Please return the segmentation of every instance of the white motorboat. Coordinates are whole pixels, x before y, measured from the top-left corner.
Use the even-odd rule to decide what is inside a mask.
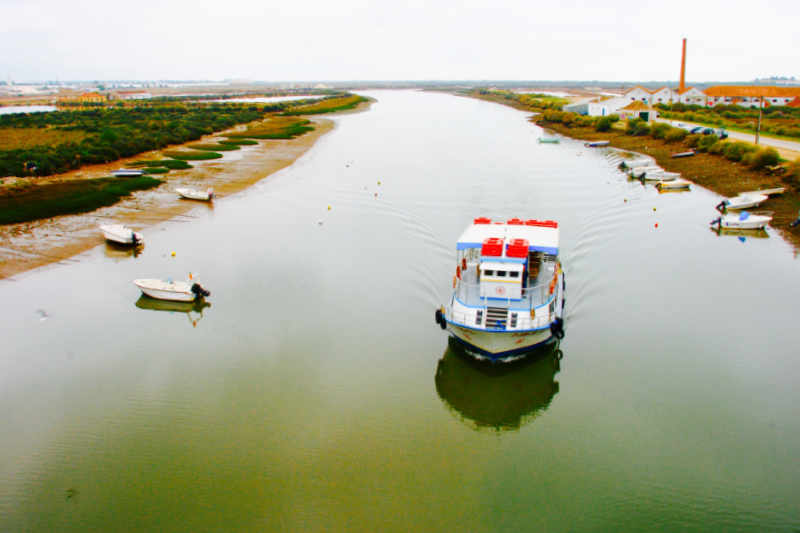
[[[193,189],[187,188],[176,188],[175,191],[177,193],[182,197],[188,199],[203,201],[211,201],[214,197],[214,193],[213,188],[209,188],[205,191],[201,191]]]
[[[524,355],[540,345],[563,337],[564,289],[564,277],[558,257],[559,235],[558,222],[550,221],[512,219],[506,222],[493,222],[487,218],[476,218],[457,241],[457,264],[453,278],[453,292],[448,305],[436,310],[435,319],[442,329],[446,329],[474,356],[495,361],[507,361]]]
[[[586,147],[604,147],[609,145],[611,141],[605,140],[602,140],[598,141],[592,141],[584,143],[585,148]]]
[[[768,196],[763,194],[745,193],[734,197],[722,200],[716,207],[719,211],[723,212],[727,210],[738,210],[756,207],[768,199]]]
[[[668,181],[672,181],[680,178],[681,174],[677,172],[672,172],[664,171],[658,176],[653,178],[653,180],[658,181],[664,182]],[[647,177],[644,179],[648,179]]]
[[[743,211],[735,214],[724,214],[711,222],[712,226],[716,225],[719,229],[763,229],[772,219],[771,213],[751,213],[747,211]]]
[[[670,190],[689,189],[691,185],[691,182],[687,180],[677,178],[667,181],[658,181],[655,186],[660,190]]]
[[[644,166],[632,167],[629,173],[632,178],[639,179],[647,179],[648,176],[652,176],[651,177],[660,175],[665,170],[659,166],[655,165],[650,165],[648,166]]]
[[[145,295],[155,299],[185,302],[193,301],[210,295],[210,292],[205,289],[198,283],[190,281],[179,281],[156,279],[136,279],[133,282]]]
[[[619,168],[622,170],[630,169],[638,167],[643,167],[652,166],[652,160],[644,158],[639,158],[637,159],[624,160],[619,163]]]
[[[130,228],[121,224],[109,224],[107,225],[100,225],[99,228],[102,232],[105,238],[109,241],[125,245],[138,245],[143,243],[143,238],[141,234],[137,232],[135,232]]]
[[[111,172],[116,177],[137,177],[143,175],[143,171],[140,169],[131,169],[122,168]]]

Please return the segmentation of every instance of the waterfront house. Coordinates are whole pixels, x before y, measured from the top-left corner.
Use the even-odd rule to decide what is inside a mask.
[[[641,119],[647,122],[654,121],[657,116],[657,111],[653,108],[645,103],[640,101],[633,101],[620,109],[619,112],[620,119],[624,120],[629,119]]]
[[[708,106],[723,105],[739,105],[745,107],[759,107],[763,98],[763,107],[788,105],[800,96],[800,87],[764,86],[712,86],[705,90]]]

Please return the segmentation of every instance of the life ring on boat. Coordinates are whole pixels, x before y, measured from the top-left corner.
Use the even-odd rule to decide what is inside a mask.
[[[463,271],[466,271],[467,269],[467,265],[466,258],[462,258],[462,262],[461,266]]]
[[[551,281],[549,287],[549,294],[551,294],[551,296],[554,292],[555,284],[555,278],[552,280]]]
[[[442,318],[442,312],[440,308],[437,308],[435,312],[435,321],[437,324],[441,324]]]
[[[554,337],[559,340],[563,339],[564,335],[563,320],[557,317],[554,322],[550,326],[551,332]]]
[[[460,280],[461,276],[461,267],[459,266],[458,265],[456,271],[456,275]]]
[[[453,288],[455,288],[457,283],[457,278],[455,275],[453,278]]]

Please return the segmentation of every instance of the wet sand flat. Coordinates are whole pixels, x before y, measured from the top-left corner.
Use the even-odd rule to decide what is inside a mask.
[[[158,176],[166,182],[155,189],[138,192],[112,206],[81,214],[61,216],[29,222],[0,226],[0,280],[28,270],[51,263],[69,261],[72,256],[103,243],[103,237],[97,228],[98,224],[115,222],[128,225],[137,231],[170,219],[187,217],[186,213],[197,207],[198,203],[181,199],[173,190],[177,187],[189,187],[203,190],[212,186],[218,199],[240,191],[290,165],[310,149],[319,138],[335,126],[332,120],[317,117],[310,119],[316,129],[297,138],[286,140],[260,140],[258,145],[242,146],[240,150],[225,152],[222,159],[189,162],[194,168],[174,171]],[[36,183],[42,183],[102,177],[137,160],[160,158],[162,151],[153,151],[107,164],[87,166],[72,172],[40,179]],[[245,129],[246,124],[187,143],[210,142],[223,138],[224,134]],[[176,149],[174,145],[164,150]]]

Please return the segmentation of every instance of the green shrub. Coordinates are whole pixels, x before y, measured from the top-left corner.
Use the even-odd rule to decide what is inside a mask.
[[[619,115],[615,114],[612,114],[607,117],[611,120],[612,124],[618,122],[620,119]]]
[[[718,142],[718,138],[713,135],[702,135],[698,141],[696,145],[696,149],[701,152],[706,152],[713,145]]]
[[[652,126],[651,130],[651,134],[653,138],[658,139],[665,139],[667,133],[673,128],[669,124],[663,123],[657,123]]]
[[[606,132],[611,130],[613,124],[610,117],[601,117],[596,123],[595,127],[596,131],[601,132]]]
[[[800,189],[800,159],[798,159],[788,165],[787,172],[783,175],[782,180],[787,184],[792,186],[796,189]]]
[[[727,142],[723,154],[729,161],[739,162],[747,154],[756,151],[756,147],[748,143],[740,142]]]
[[[626,135],[637,136],[642,136],[650,134],[650,127],[647,123],[642,120],[637,118],[638,119],[629,119],[627,123],[626,130]]]
[[[687,135],[686,139],[686,143],[689,147],[694,148],[698,147],[699,142],[703,137],[702,135],[696,134],[690,134],[692,135]]]
[[[742,161],[749,165],[754,170],[762,169],[767,166],[772,166],[778,164],[780,157],[777,151],[773,148],[763,148],[756,152],[752,152],[743,157]]]
[[[681,128],[671,128],[667,133],[664,140],[668,143],[678,142],[683,141],[686,137],[688,133],[687,131]]]
[[[725,141],[717,140],[715,138],[715,142],[712,145],[708,147],[708,153],[719,155],[723,154],[723,151],[728,147],[729,143]]]

